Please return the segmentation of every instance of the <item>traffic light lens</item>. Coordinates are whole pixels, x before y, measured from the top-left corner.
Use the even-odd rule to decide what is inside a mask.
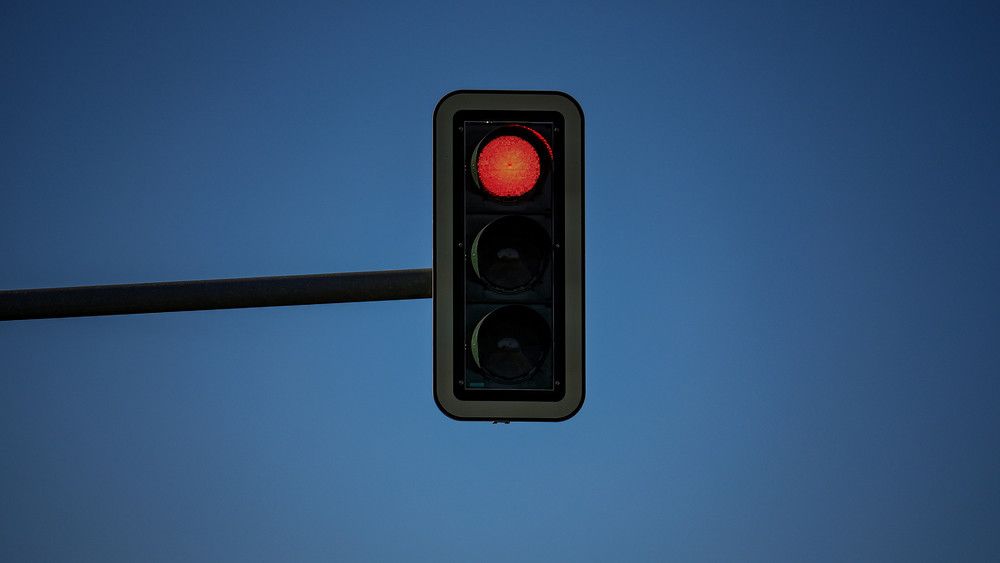
[[[551,254],[551,240],[545,229],[535,220],[522,216],[505,216],[491,222],[477,234],[472,246],[471,263],[476,274],[489,288],[502,293],[516,293],[526,290],[538,282],[547,267]]]
[[[528,141],[521,137],[513,135],[503,135],[495,138],[488,142],[479,152],[476,165],[479,183],[488,194],[500,198],[517,198],[530,192],[538,182],[541,175],[541,160],[537,151]]]
[[[539,313],[529,307],[517,305],[507,305],[494,310],[481,319],[475,328],[472,337],[471,350],[475,362],[488,378],[501,383],[510,384],[517,383],[530,379],[543,363],[551,345],[551,331],[548,323]]]

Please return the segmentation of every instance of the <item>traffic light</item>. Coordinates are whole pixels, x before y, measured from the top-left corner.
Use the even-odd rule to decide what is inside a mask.
[[[434,112],[434,248],[433,279],[434,333],[434,397],[441,410],[450,417],[462,420],[565,420],[579,411],[584,399],[584,188],[583,112],[575,100],[562,92],[456,91],[442,98]]]

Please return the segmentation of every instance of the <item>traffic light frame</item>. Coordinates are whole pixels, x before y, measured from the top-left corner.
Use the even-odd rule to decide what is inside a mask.
[[[434,398],[442,412],[455,419],[501,421],[524,420],[557,421],[572,417],[581,407],[585,397],[584,324],[584,122],[581,107],[572,97],[560,92],[508,91],[455,91],[442,98],[434,111],[434,252],[433,275],[434,337]]]

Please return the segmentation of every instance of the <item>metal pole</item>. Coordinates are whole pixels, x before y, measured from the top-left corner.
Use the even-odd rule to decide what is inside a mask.
[[[371,301],[430,298],[432,294],[432,268],[423,269],[207,280],[15,290],[0,290],[0,321],[51,318],[166,312]]]

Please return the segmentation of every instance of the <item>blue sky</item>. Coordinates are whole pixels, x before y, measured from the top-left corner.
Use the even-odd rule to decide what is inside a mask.
[[[400,2],[36,2],[0,7],[0,289],[431,267],[431,116],[437,100],[456,88],[565,90],[579,101],[586,115],[587,400],[579,414],[567,422],[494,425],[449,420],[432,399],[431,300],[7,322],[0,327],[0,559],[15,561],[898,561],[995,560],[1000,554],[1000,76],[1000,9],[987,2],[536,3]]]

